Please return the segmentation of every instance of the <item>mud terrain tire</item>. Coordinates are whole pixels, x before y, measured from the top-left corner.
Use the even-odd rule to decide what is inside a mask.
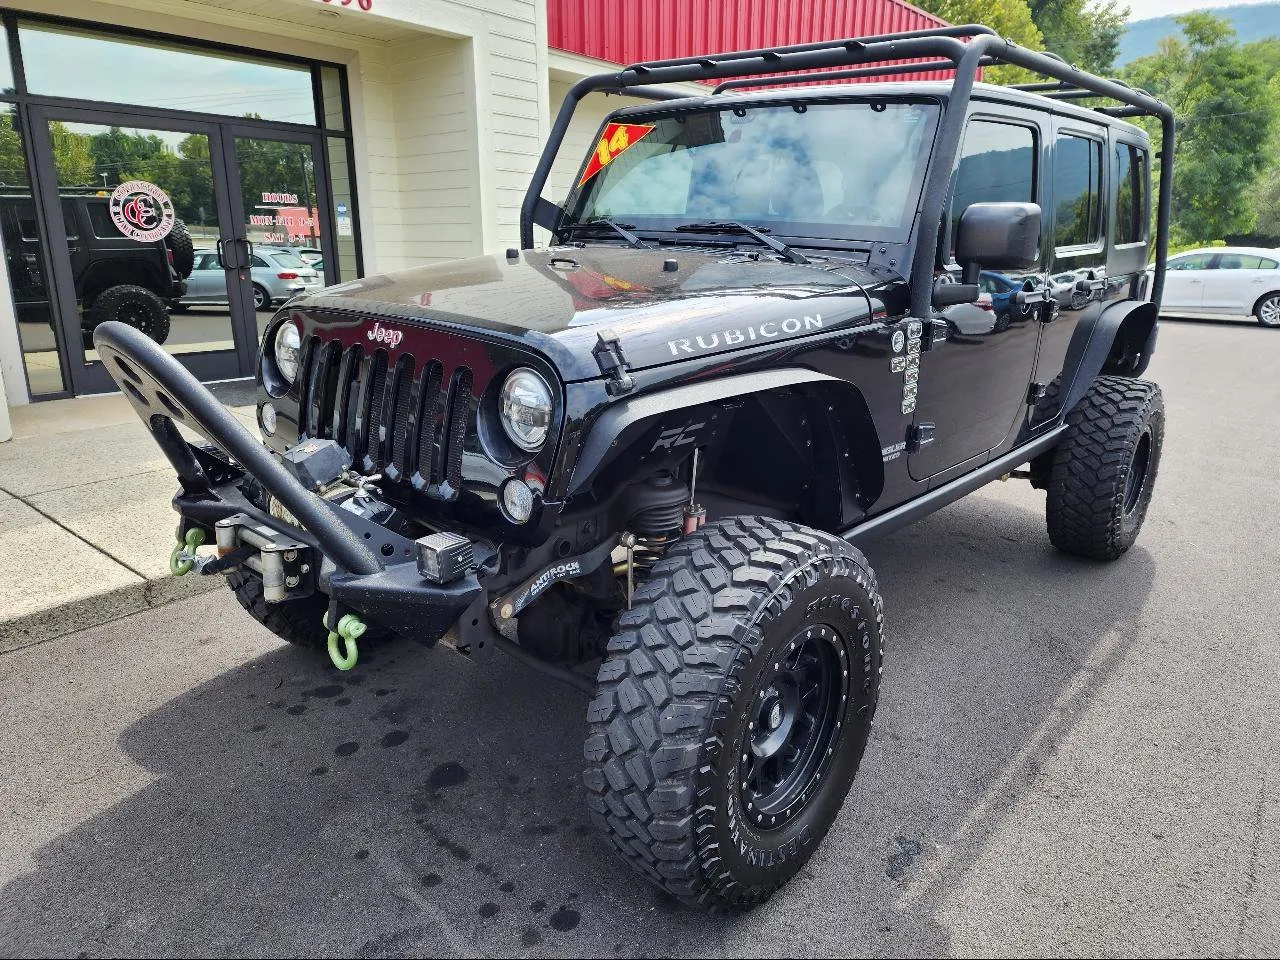
[[[882,652],[882,605],[874,575],[862,554],[843,540],[787,522],[737,516],[717,521],[676,543],[654,567],[610,642],[598,675],[597,694],[589,706],[585,781],[591,818],[621,856],[650,881],[684,901],[718,912],[744,910],[764,901],[795,874],[812,855],[837,816],[864,751],[878,697]]]

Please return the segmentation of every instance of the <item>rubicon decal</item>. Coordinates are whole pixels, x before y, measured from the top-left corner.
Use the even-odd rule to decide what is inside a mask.
[[[579,186],[583,185],[626,150],[655,129],[654,125],[625,124],[620,123],[609,123],[604,129],[593,154],[579,182]]]
[[[404,336],[403,331],[395,330],[384,326],[380,323],[375,322],[374,326],[365,334],[369,340],[379,343],[385,343],[391,349],[396,348],[402,341]]]
[[[808,331],[822,329],[824,324],[821,315],[798,317],[778,321],[770,320],[754,326],[742,328],[733,328],[689,338],[680,338],[668,341],[667,344],[672,356],[691,355],[714,350],[723,347],[768,340],[782,336],[789,336]]]

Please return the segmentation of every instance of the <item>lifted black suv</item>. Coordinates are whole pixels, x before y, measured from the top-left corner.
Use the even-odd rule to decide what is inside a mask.
[[[193,259],[192,242],[184,222],[177,220],[167,239],[144,243],[122,235],[110,218],[109,199],[97,190],[64,190],[60,197],[77,302],[86,338],[99,323],[115,320],[136,327],[160,344],[167,340],[170,325],[168,307],[184,294]],[[49,292],[42,262],[34,205],[30,193],[0,193],[0,224],[20,322],[49,322]]]
[[[884,615],[874,573],[857,545],[1009,474],[1047,490],[1048,536],[1062,550],[1103,561],[1117,558],[1135,541],[1150,502],[1165,429],[1160,389],[1138,378],[1153,352],[1165,256],[1173,141],[1171,111],[1148,95],[1012,45],[979,26],[644,64],[579,82],[563,105],[523,206],[522,249],[353,282],[291,303],[267,328],[260,365],[262,446],[174,361],[133,330],[110,323],[97,330],[98,350],[179,473],[177,572],[225,573],[244,608],[284,640],[323,649],[345,670],[375,633],[440,639],[477,658],[496,648],[589,692],[585,783],[593,822],[637,871],[680,898],[715,909],[744,909],[768,897],[800,869],[835,820],[864,750],[880,689]],[[577,101],[592,90],[621,90],[658,101],[610,115],[562,208],[539,197]],[[1164,133],[1152,289],[1146,290],[1150,157],[1147,134],[1121,117],[1157,117]],[[955,81],[794,87],[805,80],[904,74],[954,67]],[[1020,89],[975,84],[978,69],[1011,62],[1052,78]],[[656,83],[743,78],[696,97],[673,95]],[[203,433],[211,445],[186,444],[174,421]],[[549,249],[532,249],[535,223],[553,233]],[[571,668],[599,660],[594,682]]]

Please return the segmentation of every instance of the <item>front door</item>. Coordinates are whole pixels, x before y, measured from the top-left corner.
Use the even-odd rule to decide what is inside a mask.
[[[318,138],[305,133],[264,134],[251,123],[191,121],[95,110],[32,106],[30,112],[37,169],[49,172],[40,180],[57,306],[55,323],[50,331],[76,394],[116,390],[92,346],[92,329],[106,319],[120,320],[142,329],[204,381],[253,376],[260,333],[272,310],[291,297],[323,285],[326,265],[310,263],[331,246],[319,222],[327,196],[323,182],[317,182]]]
[[[1043,285],[1045,277],[1039,267],[1012,274],[987,270],[980,278],[980,302],[947,308],[938,318],[946,323],[946,339],[935,338],[920,356],[914,414],[917,443],[909,445],[908,462],[911,477],[921,481],[999,446],[1023,415],[1039,337],[1040,305],[1020,303],[1016,294],[1024,288],[1035,290]],[[1039,196],[1036,175],[1042,135],[1032,113],[1025,122],[975,115],[969,120],[957,170],[949,218],[948,250],[949,273],[960,274],[953,260],[955,228],[964,209],[971,203],[1002,201],[1036,202]],[[908,358],[921,341],[907,341]]]

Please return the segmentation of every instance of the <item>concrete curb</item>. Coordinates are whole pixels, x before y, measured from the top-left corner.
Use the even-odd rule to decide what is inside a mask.
[[[54,639],[148,609],[217,589],[225,582],[222,576],[189,575],[180,578],[169,576],[132,583],[118,588],[50,607],[0,623],[0,654]]]

